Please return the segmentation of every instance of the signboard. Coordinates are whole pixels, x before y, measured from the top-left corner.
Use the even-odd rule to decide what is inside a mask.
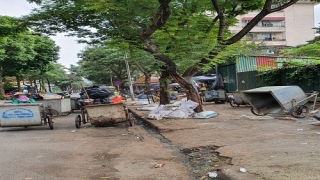
[[[119,85],[123,83],[120,81],[115,81],[115,84],[119,86]]]

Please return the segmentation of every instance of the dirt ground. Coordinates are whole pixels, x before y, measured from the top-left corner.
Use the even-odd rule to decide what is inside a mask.
[[[0,180],[14,179],[33,180],[51,179],[66,180],[97,180],[101,179],[122,180],[147,180],[152,179],[171,180],[203,180],[207,179],[226,180],[310,180],[320,179],[319,171],[320,167],[320,126],[311,125],[315,120],[309,117],[304,119],[288,120],[282,120],[269,116],[254,116],[248,106],[232,107],[228,104],[205,103],[204,108],[219,113],[216,117],[205,119],[178,119],[146,120],[149,111],[136,111],[137,106],[128,106],[140,120],[132,128],[123,123],[108,127],[95,127],[89,124],[85,124],[79,129],[75,129],[74,118],[79,111],[68,116],[60,116],[54,120],[54,130],[49,130],[49,126],[0,128]],[[219,174],[217,178],[208,178],[208,172]],[[166,164],[159,168],[154,168],[154,164]],[[239,172],[240,168],[244,168],[245,172]],[[147,123],[140,125],[140,121]]]
[[[181,154],[174,149],[169,143],[164,143],[160,141],[159,134],[151,131],[146,131],[142,125],[137,125],[130,127],[123,123],[108,127],[95,127],[89,124],[85,124],[79,129],[75,128],[74,121],[76,113],[66,116],[62,116],[54,119],[54,129],[50,131],[48,126],[31,126],[26,128],[22,127],[0,128],[0,179],[3,180],[45,180],[49,179],[66,180],[97,180],[101,179],[116,180],[131,180],[168,179],[179,180],[192,179],[188,170],[181,158]],[[154,168],[154,165],[160,163],[165,165],[160,168]]]
[[[228,104],[222,104],[206,103],[203,107],[207,110],[212,110],[218,113],[216,117],[205,119],[179,119],[143,120],[151,126],[156,129],[173,144],[189,157],[190,172],[198,179],[207,179],[207,172],[218,172],[218,179],[253,180],[261,179],[274,180],[283,180],[320,179],[319,171],[320,169],[320,146],[319,142],[320,134],[320,126],[312,125],[316,120],[311,117],[300,119],[287,118],[287,120],[281,120],[281,118],[291,116],[283,115],[254,116],[251,112],[249,106],[232,107]],[[132,111],[142,119],[146,119],[149,111],[137,111],[135,106],[131,106]],[[246,172],[241,172],[239,168],[243,168]]]

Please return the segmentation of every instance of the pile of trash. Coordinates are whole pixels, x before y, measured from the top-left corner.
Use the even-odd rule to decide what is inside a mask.
[[[80,99],[78,99],[76,103],[81,106],[85,105],[89,103],[96,104],[108,104],[112,103],[112,97],[114,97],[114,90],[104,85],[94,85],[92,86],[83,88],[85,89],[85,91],[83,90],[79,93],[80,97]],[[88,96],[90,97],[87,97]]]
[[[199,104],[186,98],[185,98],[180,101],[176,101],[175,103],[167,105],[163,105],[151,104],[145,106],[141,108],[137,108],[137,110],[150,110],[150,112],[147,118],[150,119],[155,120],[159,120],[165,118],[194,118],[199,118],[203,119],[206,118],[210,118],[215,116],[218,114],[214,111],[204,111],[199,113],[195,113],[194,110]]]

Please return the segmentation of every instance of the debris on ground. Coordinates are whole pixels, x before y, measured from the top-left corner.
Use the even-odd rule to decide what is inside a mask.
[[[289,116],[285,117],[281,117],[278,119],[283,120],[298,120],[296,118]]]
[[[232,158],[225,156],[221,156],[219,152],[215,151],[220,147],[212,145],[210,146],[203,146],[191,148],[183,149],[181,150],[186,156],[189,162],[191,167],[190,171],[194,174],[199,177],[204,177],[199,179],[208,179],[208,172],[214,172],[218,174],[219,171],[221,171],[222,167],[226,165],[231,165]]]
[[[166,164],[160,163],[155,164],[153,167],[156,168],[160,168],[164,166]]]
[[[137,110],[151,110],[147,118],[153,120],[159,120],[163,118],[169,118],[174,119],[179,118],[198,118],[202,119],[209,118],[216,116],[218,114],[214,111],[204,111],[199,113],[195,113],[194,110],[199,104],[186,98],[185,98],[180,101],[177,101],[172,104],[166,105],[161,105],[155,108],[156,105],[147,105],[141,108],[137,108]]]
[[[215,178],[219,175],[215,172],[209,172],[208,175],[210,178]]]
[[[244,168],[239,168],[239,171],[245,173],[246,171],[246,169]]]

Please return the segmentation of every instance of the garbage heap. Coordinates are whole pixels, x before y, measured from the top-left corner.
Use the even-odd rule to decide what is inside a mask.
[[[86,87],[85,88],[86,92],[83,90],[79,93],[80,97],[80,99],[78,99],[76,103],[80,106],[86,105],[89,104],[108,104],[112,103],[112,99],[114,96],[114,90],[104,85],[92,85],[94,86]],[[88,94],[89,98],[87,96]],[[85,93],[87,92],[87,94]]]

